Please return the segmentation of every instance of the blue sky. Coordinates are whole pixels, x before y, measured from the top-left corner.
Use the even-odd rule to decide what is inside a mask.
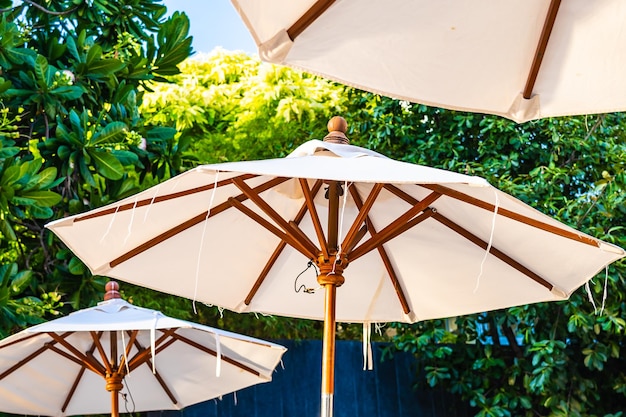
[[[257,52],[254,41],[229,0],[163,0],[163,4],[167,7],[169,13],[176,11],[183,11],[190,17],[190,33],[193,37],[193,48],[198,53],[208,53],[218,46],[228,50],[241,50],[253,54]]]

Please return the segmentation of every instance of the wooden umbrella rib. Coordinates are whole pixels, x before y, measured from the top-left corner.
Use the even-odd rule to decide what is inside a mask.
[[[359,200],[360,204],[356,203],[359,211],[356,217],[350,228],[346,234],[342,243],[342,248],[353,248],[358,241],[354,242],[361,227],[364,223],[380,192],[383,189],[384,185],[380,183],[376,183],[364,202],[361,202],[359,195],[352,192],[353,187],[348,187],[352,195],[356,202],[355,194]],[[359,238],[363,238],[362,234]]]
[[[149,362],[152,354],[151,350],[141,345],[138,340],[134,339],[134,344],[138,351],[133,357],[129,359],[128,366],[131,372],[138,367],[144,363]],[[167,329],[157,329],[163,333],[160,337],[155,340],[155,355],[159,353],[162,349],[161,346],[169,342],[170,344],[172,335],[176,332],[176,328],[171,328]]]
[[[396,272],[384,247],[382,245],[378,247],[379,255],[387,271],[404,313],[408,315],[411,311],[405,294],[400,283]],[[360,211],[363,205],[362,200],[355,187],[350,187],[350,191],[354,201]],[[364,219],[368,229],[372,235],[376,235],[376,230],[368,214]],[[353,242],[357,243],[361,239],[356,238]]]
[[[163,390],[170,400],[174,405],[178,404],[178,400],[175,396],[172,391],[167,384],[158,371],[154,373],[153,372],[154,379],[155,378],[161,387],[162,391]],[[145,362],[147,366],[151,367],[153,365],[149,362]]]
[[[113,370],[117,372],[119,370],[117,366],[118,355],[117,346],[117,330],[113,331],[109,331],[109,338],[110,354],[109,363]]]
[[[82,377],[83,376],[86,369],[84,366],[80,368],[79,372],[72,385],[62,405],[61,409],[62,413],[66,411],[68,406],[74,395]]]
[[[356,245],[362,240],[370,229],[368,225],[371,225],[371,221],[366,220],[365,224],[357,231],[352,240],[349,244],[342,245],[342,251],[346,253],[351,253]]]
[[[403,214],[398,217],[374,236],[373,236],[355,249],[353,251],[349,256],[351,260],[359,257],[399,235],[398,231],[403,231],[408,230],[407,225],[418,213],[423,212],[435,201],[442,195],[438,192],[434,192],[425,197],[422,201],[415,200],[415,204]]]
[[[314,186],[314,190],[309,190],[307,179],[300,178],[299,180],[305,201],[306,207],[309,211],[313,226],[319,241],[322,254],[326,260],[329,258],[329,252],[328,245],[314,201],[314,197],[321,187],[322,182],[319,179]]]
[[[100,354],[101,360],[105,367],[107,373],[111,373],[115,370],[111,368],[113,364],[109,361],[114,359],[112,358],[108,358],[105,352],[104,348],[101,343],[100,340],[102,336],[103,332],[90,331],[91,336],[94,344],[99,354]],[[112,355],[113,357],[113,352]]]
[[[293,41],[333,4],[335,0],[318,0],[289,28],[287,29],[287,33],[290,39]]]
[[[51,342],[43,346],[21,360],[0,374],[0,381],[15,371],[41,354],[50,349],[55,342]],[[24,338],[20,340],[25,340]]]
[[[54,346],[50,346],[50,349],[56,353],[80,365],[88,368],[98,375],[105,375],[106,369],[101,364],[93,360],[93,358],[81,352],[65,340],[65,337],[59,335],[53,332],[47,332],[48,335],[61,345],[67,349],[70,353],[65,352],[59,349]]]
[[[130,356],[130,352],[134,344],[137,337],[139,331],[137,330],[132,330],[134,331],[129,331],[125,332],[129,335],[130,338],[128,343],[126,346],[124,354],[120,361],[120,363],[118,366],[118,370],[121,372],[124,368],[126,366],[126,362],[129,356]]]
[[[213,356],[217,358],[217,352],[209,348],[178,334],[174,334],[172,337],[197,349]],[[260,377],[262,373],[234,359],[227,356],[222,353],[221,358],[223,361],[235,366],[240,369]]]
[[[21,343],[32,338],[36,337],[40,335],[40,333],[33,333],[24,337],[14,340],[11,342],[4,345],[0,346],[0,350],[11,346],[15,344]]]
[[[135,337],[132,342],[138,352],[128,363],[129,372],[133,372],[137,367],[143,364],[151,368],[153,364],[150,358],[151,353],[150,350],[142,346]],[[166,330],[161,330],[164,334],[155,341],[156,349],[155,354],[158,354],[163,347],[163,345],[170,344],[174,341],[170,337],[176,330],[174,327]],[[157,369],[155,369],[154,377],[173,404],[178,404],[178,401],[171,390],[161,376]]]
[[[87,368],[83,365],[80,369],[65,399],[61,408],[62,412],[65,412],[71,401],[81,380]],[[86,352],[87,356],[91,355],[96,348],[95,343],[92,343],[90,349]]]
[[[554,287],[552,284],[534,272],[530,270],[501,251],[491,245],[489,253],[530,278],[551,291]],[[439,213],[434,213],[433,218],[486,251],[489,244],[473,234]]]
[[[403,200],[409,204],[413,206],[419,202],[419,200],[399,188],[395,185],[387,183],[383,185],[385,189],[393,194],[397,197]]]
[[[244,305],[249,305],[256,294],[265,280],[271,269],[286,246],[286,241],[281,240],[274,251],[266,264],[253,285],[244,300]]]
[[[268,216],[283,229],[284,233],[290,236],[290,242],[295,241],[304,248],[311,254],[316,254],[319,250],[307,237],[304,239],[298,239],[298,237],[306,236],[300,229],[295,237],[294,235],[293,229],[298,229],[298,225],[290,224],[265,201],[260,196],[258,192],[256,192],[251,188],[242,180],[234,180],[234,184],[239,188],[246,197],[255,204]]]
[[[288,225],[290,226],[290,234],[293,238],[302,243],[304,247],[308,248],[311,251],[316,253],[322,251],[315,246],[315,245],[305,233],[300,228],[297,222],[293,221],[289,221]]]
[[[239,210],[261,226],[297,250],[309,259],[315,257],[314,252],[307,248],[296,239],[271,223],[252,210],[241,203],[235,200],[231,201],[231,205]]]
[[[118,257],[112,260],[108,265],[113,268],[142,253],[155,246],[198,224],[205,220],[207,218],[208,212],[204,212],[180,224],[134,248]],[[214,210],[208,217],[218,214]]]
[[[74,221],[78,222],[108,215],[114,214],[118,212],[130,210],[135,208],[162,202],[210,190],[214,188],[218,188],[232,183],[232,178],[219,181],[215,184],[213,183],[206,185],[161,196],[140,200],[136,202],[129,203],[88,214],[75,218]],[[238,176],[244,179],[249,179],[254,177],[257,175],[249,174]]]
[[[534,87],[545,53],[557,15],[560,6],[561,0],[552,0],[549,6],[547,15],[545,20],[537,47],[534,55],[533,60],[525,86],[523,92],[523,99],[531,99]]]
[[[59,355],[75,363],[81,367],[84,367],[90,370],[96,374],[104,377],[106,370],[98,363],[94,361],[92,356],[89,356],[80,354],[80,356],[75,356],[69,353],[62,350],[55,346],[51,346],[49,349]]]
[[[111,261],[108,265],[112,268],[138,255],[159,244],[184,231],[218,214],[219,214],[232,207],[232,205],[228,200],[212,208],[208,211],[203,212],[184,222],[141,244]],[[260,192],[273,187],[287,180],[289,178],[275,178],[254,188],[254,190]],[[242,194],[231,198],[241,202],[248,198]]]
[[[501,207],[497,208],[497,214],[553,234],[595,247],[599,247],[600,243],[595,239],[560,228],[528,217]],[[470,196],[458,191],[439,185],[424,184],[423,187],[439,192],[447,196],[477,207],[487,210],[494,213],[496,209],[495,205],[486,202]]]
[[[381,247],[386,243],[410,229],[421,223],[431,217],[435,210],[428,208],[426,208],[423,213],[416,216],[406,223],[397,225],[397,227],[387,227],[351,252],[349,255],[349,260],[353,261],[357,259],[371,251],[375,248]]]
[[[286,246],[286,241],[281,240],[262,270],[251,289],[244,300],[245,305],[249,305],[261,286],[275,263]],[[309,204],[305,202],[293,220],[298,224],[300,223],[310,208]],[[322,181],[318,180],[314,185],[310,195],[315,195],[321,187]],[[319,224],[319,219],[316,212],[315,214],[311,213],[311,218],[317,218],[317,223]],[[325,240],[322,248],[326,247]]]

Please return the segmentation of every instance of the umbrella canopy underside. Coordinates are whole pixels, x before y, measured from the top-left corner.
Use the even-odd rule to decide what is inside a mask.
[[[168,317],[154,311],[135,307],[121,300],[113,300],[25,330],[0,341],[0,409],[5,412],[19,414],[63,416],[81,414],[98,414],[111,412],[110,384],[117,382],[106,378],[114,374],[121,375],[120,412],[178,409],[271,379],[271,374],[285,350],[282,346]]]
[[[480,179],[362,153],[344,157],[330,151],[362,148],[311,141],[304,153],[277,160],[242,162],[198,167],[135,196],[92,212],[56,221],[48,225],[94,272],[239,312],[256,312],[323,320],[323,295],[313,269],[307,270],[308,261],[340,259],[345,282],[337,291],[337,320],[345,322],[407,322],[460,315],[537,302],[563,300],[611,262],[624,256],[622,249],[590,237],[543,214]],[[339,184],[339,254],[326,243],[329,207],[326,196],[333,179]]]
[[[621,53],[626,37],[623,27],[626,5],[620,0],[593,2],[586,0],[519,0],[502,2],[497,0],[398,0],[390,4],[376,0],[312,0],[302,1],[278,0],[261,3],[254,0],[231,0],[257,44],[261,58],[268,62],[287,65],[371,92],[432,106],[499,115],[520,122],[546,117],[614,112],[626,110],[626,83],[622,82],[621,69],[626,66],[626,54]]]

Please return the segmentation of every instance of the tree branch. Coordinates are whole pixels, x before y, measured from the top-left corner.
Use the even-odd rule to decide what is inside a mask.
[[[77,9],[77,7],[75,7],[69,10],[61,12],[56,12],[49,10],[37,3],[31,0],[24,0],[22,1],[26,3],[48,14],[52,15],[59,16],[71,13]]]

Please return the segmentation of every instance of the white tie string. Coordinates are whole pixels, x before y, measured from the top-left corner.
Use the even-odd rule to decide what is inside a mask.
[[[336,263],[340,260],[340,256],[342,251],[341,242],[343,237],[342,236],[343,224],[345,211],[347,200],[348,188],[349,186],[347,181],[345,181],[344,186],[343,199],[341,212],[339,221],[338,240],[338,249],[336,254],[336,258],[331,272],[327,275],[335,275],[335,267]]]
[[[476,285],[472,293],[476,293],[479,287],[480,283],[480,279],[483,274],[484,265],[490,252],[492,245],[494,235],[495,227],[496,220],[499,207],[499,198],[498,194],[496,190],[494,190],[495,200],[494,210],[492,218],[491,230],[488,244],[482,260],[480,266],[480,271],[478,276],[476,280]]]
[[[215,333],[216,349],[216,377],[219,378],[221,373],[221,355],[222,357],[221,348],[221,344],[219,334]]]
[[[138,201],[138,195],[136,195],[135,198],[133,206],[131,210],[131,216],[127,230],[127,234],[124,240],[123,245],[123,246],[127,244],[126,243],[131,234],[133,224],[135,215],[135,211]]]
[[[364,322],[363,325],[363,370],[369,370],[369,371],[373,370],[373,365],[371,341],[371,322]]]
[[[197,260],[195,280],[194,294],[193,299],[193,308],[194,314],[197,314],[196,305],[197,296],[202,253],[208,220],[209,219],[218,183],[219,171],[215,172],[214,186],[211,195],[208,208],[206,214],[203,227]]]
[[[125,340],[124,331],[120,331],[121,335],[122,342],[123,348],[123,352],[124,361],[126,369],[126,375],[129,375],[130,373],[127,354],[127,348]]]
[[[120,206],[118,205],[115,210],[107,228],[107,229],[101,238],[99,242],[100,243],[102,243],[111,230],[116,217],[119,210]]]
[[[607,296],[608,276],[608,271],[609,267],[610,266],[606,265],[605,270],[605,280],[603,294],[602,304],[600,312],[600,314],[601,316],[603,312],[605,307],[605,304]]]
[[[153,374],[156,374],[156,356],[155,358],[156,352],[156,330],[158,319],[158,315],[159,313],[155,311],[156,312],[153,312],[154,319],[152,328],[150,330],[150,336],[152,363],[152,368]]]
[[[598,313],[594,298],[593,297],[589,283],[592,280],[588,280],[585,284],[585,290],[586,290],[589,302],[591,303],[594,309],[594,314],[597,314]]]
[[[146,221],[151,208],[158,194],[159,190],[161,186],[161,183],[160,183],[156,185],[154,194],[147,209],[146,210],[143,221],[145,223]]]

